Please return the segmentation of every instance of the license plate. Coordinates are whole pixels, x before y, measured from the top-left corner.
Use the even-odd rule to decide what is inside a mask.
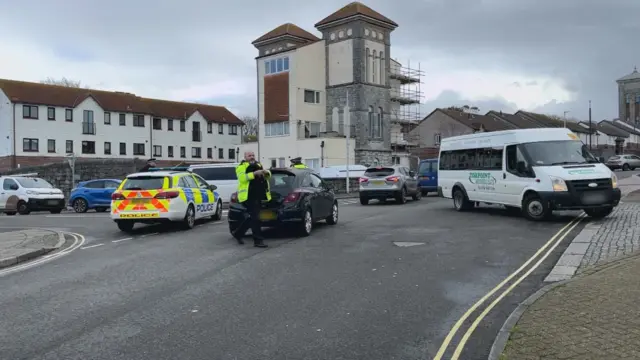
[[[590,192],[583,194],[582,200],[583,204],[587,205],[602,204],[606,202],[607,198],[605,194],[601,192],[595,192],[589,193]]]
[[[375,185],[384,185],[385,183],[385,181],[379,180],[376,180],[372,181],[372,184]]]
[[[148,199],[139,199],[135,198],[137,199],[132,199],[132,204],[142,204],[147,203]]]
[[[265,221],[275,220],[277,217],[274,211],[261,211],[259,216],[260,220]]]
[[[56,205],[60,202],[57,200],[49,200],[47,203],[50,205]]]

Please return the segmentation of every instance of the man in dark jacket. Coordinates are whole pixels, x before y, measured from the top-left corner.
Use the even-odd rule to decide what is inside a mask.
[[[263,238],[261,230],[261,222],[259,216],[263,201],[271,201],[271,196],[269,186],[269,178],[271,174],[269,170],[265,170],[259,162],[255,160],[255,156],[253,152],[245,152],[245,158],[236,168],[236,174],[238,181],[238,202],[242,203],[247,209],[248,216],[232,234],[240,244],[244,244],[243,237],[250,226],[251,229],[255,247],[268,247],[263,242]]]
[[[156,167],[156,159],[154,158],[150,158],[152,159],[147,160],[147,164],[142,168],[138,171],[141,172],[145,172],[149,171],[150,168],[152,168]]]

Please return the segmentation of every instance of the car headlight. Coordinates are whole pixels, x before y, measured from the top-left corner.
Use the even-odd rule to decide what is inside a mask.
[[[560,192],[568,191],[568,189],[566,183],[563,179],[557,177],[551,176],[550,177],[552,184],[553,191]]]
[[[38,192],[29,190],[25,192],[29,195],[38,195]]]
[[[614,174],[611,175],[612,188],[618,188],[617,178],[618,177]]]

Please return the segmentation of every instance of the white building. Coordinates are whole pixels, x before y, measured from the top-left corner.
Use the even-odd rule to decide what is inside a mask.
[[[242,150],[255,150],[261,162],[268,166],[288,166],[290,158],[301,157],[303,162],[311,167],[372,163],[388,164],[400,161],[393,158],[399,154],[392,146],[392,125],[401,117],[400,106],[407,104],[419,104],[418,92],[408,99],[402,86],[409,83],[419,83],[420,78],[396,78],[401,72],[402,67],[390,58],[390,34],[397,27],[396,23],[357,1],[344,7],[316,24],[316,29],[323,34],[321,38],[289,22],[278,27],[252,42],[259,52],[257,59],[257,93],[259,128],[258,144],[243,144]],[[401,154],[408,158],[403,139],[395,133],[402,147]]]
[[[78,157],[95,158],[156,158],[160,161],[189,162],[235,161],[241,138],[242,121],[224,107],[141,98],[133,94],[65,87],[0,79],[0,149],[0,168],[37,165],[54,161],[72,152]]]

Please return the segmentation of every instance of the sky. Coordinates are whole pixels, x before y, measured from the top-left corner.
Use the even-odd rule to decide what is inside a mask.
[[[254,116],[256,112],[256,50],[250,42],[283,23],[290,22],[318,35],[312,25],[345,5],[347,1],[327,0],[316,2],[281,0],[277,2],[246,0],[236,2],[195,0],[115,0],[100,2],[82,0],[32,1],[0,1],[0,77],[35,82],[51,77],[77,80],[92,88],[132,92],[140,96],[183,101],[194,101],[226,106],[240,116]],[[436,107],[469,105],[478,107],[481,111],[498,110],[513,112],[519,109],[561,115],[567,110],[570,117],[587,120],[588,104],[592,100],[593,120],[609,119],[617,117],[617,79],[633,71],[634,66],[640,65],[640,47],[636,44],[640,31],[640,0],[404,0],[400,1],[364,0],[365,4],[395,21],[399,26],[391,35],[391,57],[423,70],[423,116]]]

